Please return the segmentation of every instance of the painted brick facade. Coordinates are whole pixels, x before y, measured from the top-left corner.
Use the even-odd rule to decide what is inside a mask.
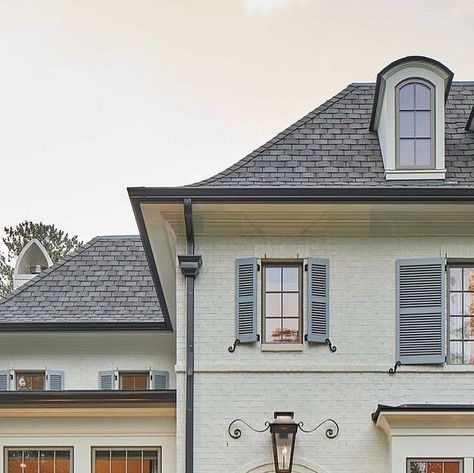
[[[294,410],[297,419],[312,427],[328,416],[337,420],[342,431],[335,440],[326,439],[323,429],[311,434],[298,434],[296,461],[311,463],[317,471],[332,473],[352,471],[360,473],[390,471],[390,448],[385,434],[374,426],[370,416],[379,403],[394,405],[408,403],[471,403],[474,386],[473,369],[469,366],[403,366],[395,376],[388,376],[388,370],[395,362],[396,323],[395,300],[395,263],[398,258],[440,257],[474,259],[474,237],[316,237],[306,238],[234,237],[197,237],[196,250],[203,257],[203,267],[196,281],[195,329],[196,333],[195,357],[195,473],[246,473],[259,463],[270,463],[270,435],[256,434],[243,427],[241,439],[235,441],[228,436],[227,427],[234,418],[242,418],[260,429],[276,410]],[[322,257],[330,260],[331,339],[339,350],[332,354],[325,345],[303,345],[302,351],[293,352],[263,352],[260,343],[239,346],[232,355],[227,349],[234,339],[235,258],[249,256],[276,258]],[[184,403],[185,307],[184,278],[178,273],[177,382],[178,398],[177,445],[178,473],[184,473]]]

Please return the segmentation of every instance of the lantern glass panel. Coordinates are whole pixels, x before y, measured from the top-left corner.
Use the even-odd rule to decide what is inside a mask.
[[[276,439],[277,468],[277,473],[290,473],[291,471],[292,452],[294,439],[294,433],[290,431],[282,431],[275,434],[276,436],[275,441]]]

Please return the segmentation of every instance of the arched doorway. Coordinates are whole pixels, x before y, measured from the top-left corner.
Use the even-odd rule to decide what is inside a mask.
[[[294,463],[292,473],[328,473],[327,471],[314,465],[309,462],[300,459],[296,459]],[[274,473],[274,467],[273,463],[258,463],[253,466],[247,466],[244,470],[240,470],[239,473]]]

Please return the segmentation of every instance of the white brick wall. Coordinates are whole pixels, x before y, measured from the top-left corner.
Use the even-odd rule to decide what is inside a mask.
[[[170,372],[170,387],[175,388],[175,341],[172,333],[142,333],[134,332],[126,333],[114,332],[105,334],[96,332],[84,333],[6,333],[0,334],[0,370],[42,370],[47,369],[63,370],[65,374],[65,390],[74,390],[98,389],[98,371],[115,370],[164,370]]]
[[[340,422],[341,434],[336,440],[327,440],[323,430],[310,434],[298,434],[297,457],[311,462],[329,473],[353,471],[363,473],[389,471],[389,449],[385,435],[373,425],[370,416],[379,403],[392,404],[428,402],[437,403],[471,403],[474,390],[474,374],[470,367],[404,367],[392,378],[386,373],[395,361],[395,263],[397,258],[428,257],[474,258],[474,238],[395,238],[367,237],[281,238],[197,238],[196,251],[203,256],[203,267],[196,283],[195,462],[195,473],[245,473],[244,464],[255,464],[255,460],[270,461],[270,434],[255,434],[243,427],[242,439],[232,440],[226,432],[231,419],[242,417],[256,427],[262,427],[275,410],[294,410],[297,418],[310,427],[329,416]],[[234,339],[235,258],[248,256],[267,257],[324,257],[330,260],[331,339],[339,350],[332,354],[326,346],[304,344],[303,352],[287,353],[262,352],[260,344],[241,346],[232,355],[226,350]],[[178,273],[178,367],[178,434],[177,443],[178,473],[184,472],[184,393],[185,315],[184,278]]]

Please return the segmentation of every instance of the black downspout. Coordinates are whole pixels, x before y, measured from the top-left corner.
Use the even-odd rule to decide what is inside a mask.
[[[201,256],[194,253],[195,248],[192,209],[192,202],[190,198],[184,198],[184,214],[186,233],[186,255],[179,255],[178,257],[180,268],[186,279],[186,317],[187,322],[186,327],[186,418],[185,423],[186,427],[185,442],[185,473],[193,473],[193,463],[194,457],[193,453],[194,435],[194,283],[202,263]]]

